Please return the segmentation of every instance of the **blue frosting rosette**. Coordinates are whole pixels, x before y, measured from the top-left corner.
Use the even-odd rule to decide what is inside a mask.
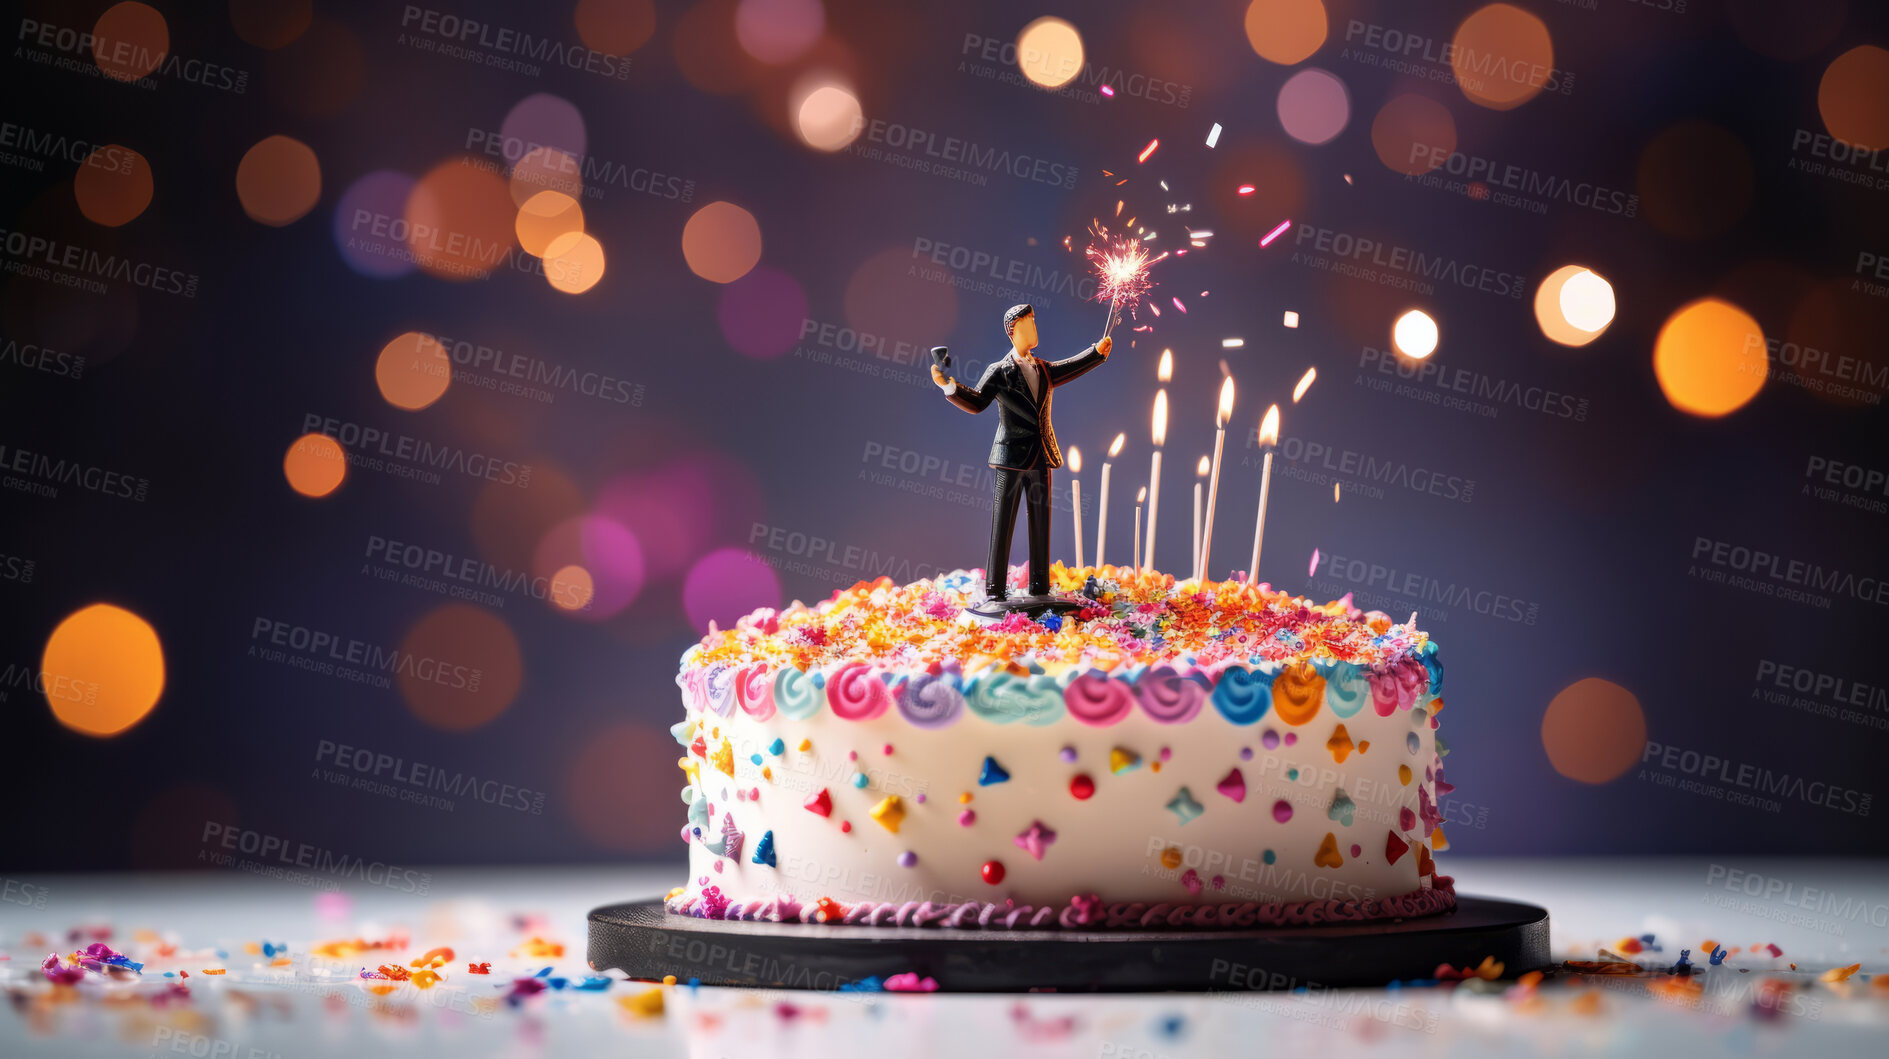
[[[1054,679],[1044,675],[1034,675],[1024,678],[1005,671],[979,679],[973,685],[967,697],[967,704],[971,712],[984,719],[1000,725],[1019,722],[1036,726],[1047,725],[1062,717],[1066,711],[1061,688]]]
[[[1365,671],[1349,662],[1336,662],[1326,676],[1325,703],[1335,716],[1342,719],[1350,717],[1358,713],[1370,698],[1370,685]]]
[[[776,675],[773,691],[776,708],[781,715],[792,720],[804,719],[813,715],[824,702],[825,696],[814,676],[788,665]]]
[[[1251,725],[1261,719],[1271,707],[1271,695],[1272,675],[1260,668],[1250,668],[1236,663],[1221,671],[1211,697],[1213,704],[1225,719],[1235,725]]]

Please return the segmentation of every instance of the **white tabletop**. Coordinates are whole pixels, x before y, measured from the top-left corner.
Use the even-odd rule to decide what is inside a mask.
[[[613,980],[602,991],[582,991],[586,912],[597,905],[659,894],[681,876],[681,868],[440,869],[378,888],[355,880],[330,893],[298,881],[227,872],[188,876],[18,876],[0,881],[0,976],[12,1001],[0,1021],[0,1055],[297,1056],[344,1054],[540,1055],[602,1050],[699,1056],[1007,1055],[1149,1059],[1194,1054],[1581,1054],[1690,1055],[1722,1053],[1836,1056],[1889,1053],[1889,989],[1872,985],[1871,972],[1889,969],[1889,872],[1871,862],[1784,860],[1446,860],[1462,892],[1531,901],[1551,910],[1556,959],[1593,960],[1624,937],[1652,934],[1663,951],[1633,957],[1663,967],[1687,947],[1704,971],[1683,992],[1665,975],[1611,978],[1556,976],[1534,989],[1513,982],[1376,990],[1115,996],[804,993],[680,987],[664,989],[665,1013],[645,1018],[624,1005],[655,986]],[[108,926],[108,945],[147,961],[143,974],[55,989],[39,968],[48,952],[72,953]],[[359,979],[359,968],[412,957],[441,944],[456,950],[433,989]],[[339,939],[383,940],[404,932],[409,948],[315,959],[314,946]],[[548,968],[569,984],[508,1004],[513,980]],[[562,957],[536,956],[519,947],[535,936],[564,947]],[[1766,1009],[1757,1003],[1767,980],[1794,986]],[[1823,971],[1861,962],[1863,969],[1845,982],[1822,982]],[[1731,953],[1714,969],[1699,947],[1710,939]],[[256,951],[264,943],[288,945],[285,966]],[[467,974],[469,961],[490,961],[491,976]]]

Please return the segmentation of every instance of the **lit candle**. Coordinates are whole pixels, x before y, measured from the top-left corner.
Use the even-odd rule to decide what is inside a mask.
[[[1216,414],[1216,436],[1211,464],[1206,508],[1199,559],[1194,578],[1204,586],[1207,579],[1207,571],[1211,561],[1211,549],[1217,499],[1217,490],[1223,452],[1226,424],[1230,420],[1234,401],[1234,382],[1229,374],[1223,381]]]
[[[1073,446],[1069,449],[1067,465],[1071,473],[1072,508],[1074,528],[1075,554],[1075,565],[1080,570],[1084,565],[1082,509],[1080,481],[1072,476],[1081,472],[1081,456],[1078,448]]]
[[[1162,447],[1165,441],[1168,415],[1168,404],[1166,392],[1163,388],[1157,392],[1153,410],[1152,429],[1153,449],[1148,490],[1147,549],[1140,562],[1144,571],[1153,570],[1160,488]]]
[[[1278,441],[1280,425],[1279,407],[1275,404],[1270,407],[1263,420],[1258,437],[1258,442],[1263,449],[1262,476],[1255,532],[1248,570],[1248,583],[1257,584],[1259,580],[1257,573],[1261,556],[1269,490],[1270,471],[1275,447]]]
[[[1197,570],[1199,566],[1202,525],[1202,513],[1203,483],[1198,479],[1203,478],[1210,473],[1210,462],[1209,457],[1202,455],[1197,468],[1197,479],[1193,488],[1193,560],[1190,570]]]
[[[1125,433],[1119,433],[1107,451],[1107,458],[1102,466],[1098,519],[1098,537],[1096,547],[1096,566],[1098,570],[1103,567],[1108,521],[1110,475],[1113,459],[1119,455],[1125,442]]]
[[[1142,504],[1148,496],[1148,489],[1144,486],[1139,491],[1136,499],[1134,541],[1134,553],[1138,558],[1141,554],[1141,522]]]

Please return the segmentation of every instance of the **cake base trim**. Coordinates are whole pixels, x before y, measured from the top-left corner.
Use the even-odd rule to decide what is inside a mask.
[[[696,896],[678,895],[663,902],[669,913],[707,919],[840,925],[1033,930],[1233,929],[1354,923],[1424,917],[1455,910],[1456,897],[1451,876],[1434,876],[1434,886],[1383,899],[1333,899],[1264,903],[1246,902],[1194,903],[1104,902],[1094,895],[1078,895],[1061,907],[971,902],[937,904],[930,902],[863,902],[850,905],[826,899],[807,906],[788,896],[742,902],[730,900],[712,885]]]

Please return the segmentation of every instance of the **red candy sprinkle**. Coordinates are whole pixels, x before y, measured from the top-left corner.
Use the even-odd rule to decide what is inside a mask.
[[[998,861],[992,860],[984,863],[981,868],[981,876],[986,883],[992,885],[999,885],[1005,877],[1005,867]]]
[[[840,828],[843,833],[849,833],[852,828],[849,821],[842,821]]]
[[[1069,789],[1072,796],[1079,800],[1087,800],[1095,793],[1095,782],[1086,774],[1078,774],[1070,780]]]

